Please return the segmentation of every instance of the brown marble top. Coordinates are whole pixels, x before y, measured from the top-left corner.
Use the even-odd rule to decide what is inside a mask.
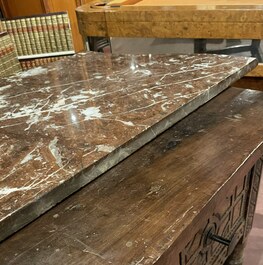
[[[240,58],[223,55],[161,55],[157,56],[145,55],[109,55],[89,53],[74,56],[63,61],[56,62],[46,67],[40,67],[0,80],[0,173],[0,241],[44,212],[63,199],[112,167],[178,121],[215,96],[256,66],[257,62],[251,58]]]

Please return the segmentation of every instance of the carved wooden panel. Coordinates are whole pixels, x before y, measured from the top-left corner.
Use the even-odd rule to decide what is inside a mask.
[[[202,227],[195,233],[190,241],[186,245],[184,249],[180,254],[180,265],[183,265],[224,264],[227,257],[241,238],[243,237],[245,230],[246,211],[249,197],[249,209],[248,214],[253,216],[255,206],[255,202],[257,194],[257,189],[259,185],[260,173],[262,165],[262,161],[256,163],[254,167],[244,176],[242,180],[237,180],[228,193],[218,198],[218,204],[214,210],[214,212],[209,219],[205,220]],[[207,237],[209,233],[221,236],[232,241],[229,247],[228,247],[213,241]],[[253,190],[250,197],[251,182],[253,179]],[[252,225],[249,221],[246,225],[246,231]]]
[[[259,189],[260,178],[261,176],[263,164],[263,157],[259,160],[258,160],[253,169],[250,188],[248,206],[246,216],[246,220],[245,233],[244,238],[246,238],[252,227],[254,214],[257,200],[257,197]]]

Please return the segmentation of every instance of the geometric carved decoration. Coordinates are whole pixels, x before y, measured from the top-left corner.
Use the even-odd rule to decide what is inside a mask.
[[[225,200],[220,201],[218,206],[215,211],[208,220],[204,220],[203,226],[196,232],[180,254],[180,265],[186,265],[221,264],[223,265],[227,257],[233,250],[235,246],[242,237],[245,238],[252,226],[253,217],[254,213],[263,162],[261,158],[253,167],[243,179],[238,181],[230,193],[225,195]],[[209,232],[223,237],[227,239],[231,240],[231,248],[210,240],[207,236]]]
[[[258,191],[259,191],[259,187],[262,170],[263,162],[263,157],[257,161],[253,168],[252,172],[250,189],[249,194],[248,204],[247,211],[246,222],[245,229],[245,233],[244,238],[246,238],[252,227],[254,214],[256,206]]]

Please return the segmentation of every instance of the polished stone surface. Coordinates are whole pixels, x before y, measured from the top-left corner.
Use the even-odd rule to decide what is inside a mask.
[[[130,55],[123,56],[89,53],[80,54],[68,59],[24,72],[0,81],[0,171],[0,236],[1,240],[34,219],[60,201],[118,163],[162,132],[228,87],[232,83],[256,66],[256,60],[249,58],[236,58],[228,56],[202,55],[162,55],[158,56],[144,55],[140,56]]]

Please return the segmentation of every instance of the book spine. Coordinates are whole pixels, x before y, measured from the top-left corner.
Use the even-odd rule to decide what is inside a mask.
[[[29,39],[29,45],[31,48],[32,53],[30,54],[37,54],[37,50],[35,44],[34,46],[35,40],[35,36],[34,38],[33,30],[30,18],[25,18],[25,22],[27,27],[27,31]]]
[[[27,70],[28,69],[27,64],[27,62],[25,61],[21,61],[20,60],[21,64],[23,70]]]
[[[0,32],[3,32],[4,31],[3,27],[3,23],[0,19]]]
[[[39,64],[38,59],[34,59],[33,62],[36,68],[37,66],[38,68]]]
[[[6,31],[7,31],[13,43],[16,44],[15,41],[14,35],[12,29],[11,21],[10,20],[6,20],[5,23],[6,27]],[[16,45],[15,46],[16,48]]]
[[[48,33],[49,38],[51,47],[51,52],[56,52],[58,50],[56,42],[55,34],[53,25],[52,24],[53,20],[52,22],[52,16],[45,16],[46,23],[47,27]]]
[[[32,62],[33,61],[27,61],[27,68],[29,69],[33,67]]]
[[[13,20],[15,21],[18,37],[20,41],[21,47],[21,55],[26,55],[28,54],[25,38],[23,32],[21,23],[20,19],[15,19],[17,20]]]
[[[27,63],[27,69],[33,68],[32,67],[32,62],[31,61],[27,61],[26,65]]]
[[[11,38],[14,42],[14,38],[11,26],[11,22],[8,20],[6,20],[4,24],[5,24],[5,27],[7,32],[11,37]]]
[[[4,32],[7,31],[6,21],[5,20],[1,21],[2,23],[1,22],[2,28],[3,33]]]
[[[21,62],[21,63],[23,70],[28,70],[28,69],[32,68],[31,65],[31,61],[29,60],[25,60]]]
[[[13,32],[14,39],[17,50],[18,55],[23,55],[21,42],[19,38],[17,29],[15,20],[10,20],[12,32]]]
[[[32,68],[31,61],[27,61],[25,62],[26,64],[26,68],[28,69]]]
[[[34,38],[34,43],[36,50],[38,54],[42,53],[42,49],[40,41],[40,39],[37,27],[36,18],[34,17],[30,17],[31,27],[32,25],[32,30]]]
[[[42,29],[44,41],[46,46],[46,51],[47,53],[51,53],[52,51],[51,44],[48,32],[48,27],[47,25],[45,16],[41,16],[43,17],[40,17]]]
[[[25,70],[25,62],[24,61],[20,61],[21,66],[22,70]]]
[[[37,31],[39,35],[39,39],[41,47],[41,53],[47,53],[47,48],[46,43],[44,37],[43,28],[42,30],[42,25],[41,21],[42,22],[40,17],[37,17],[35,18],[36,22]]]
[[[33,54],[32,47],[31,48],[30,38],[27,25],[26,23],[26,19],[24,18],[20,20],[21,22],[21,26],[24,37],[25,44],[27,52],[26,56],[27,55],[29,55]]]
[[[64,51],[65,49],[66,44],[64,31],[63,24],[62,16],[59,14],[57,15],[54,16],[54,17],[56,21],[57,29],[57,45],[59,46],[59,50],[57,51]]]
[[[67,49],[68,50],[74,50],[73,40],[72,35],[71,26],[70,28],[70,23],[67,12],[66,14],[63,14],[62,17],[64,26],[65,34]]]
[[[32,68],[36,67],[35,60],[31,60],[30,63],[30,67]]]

